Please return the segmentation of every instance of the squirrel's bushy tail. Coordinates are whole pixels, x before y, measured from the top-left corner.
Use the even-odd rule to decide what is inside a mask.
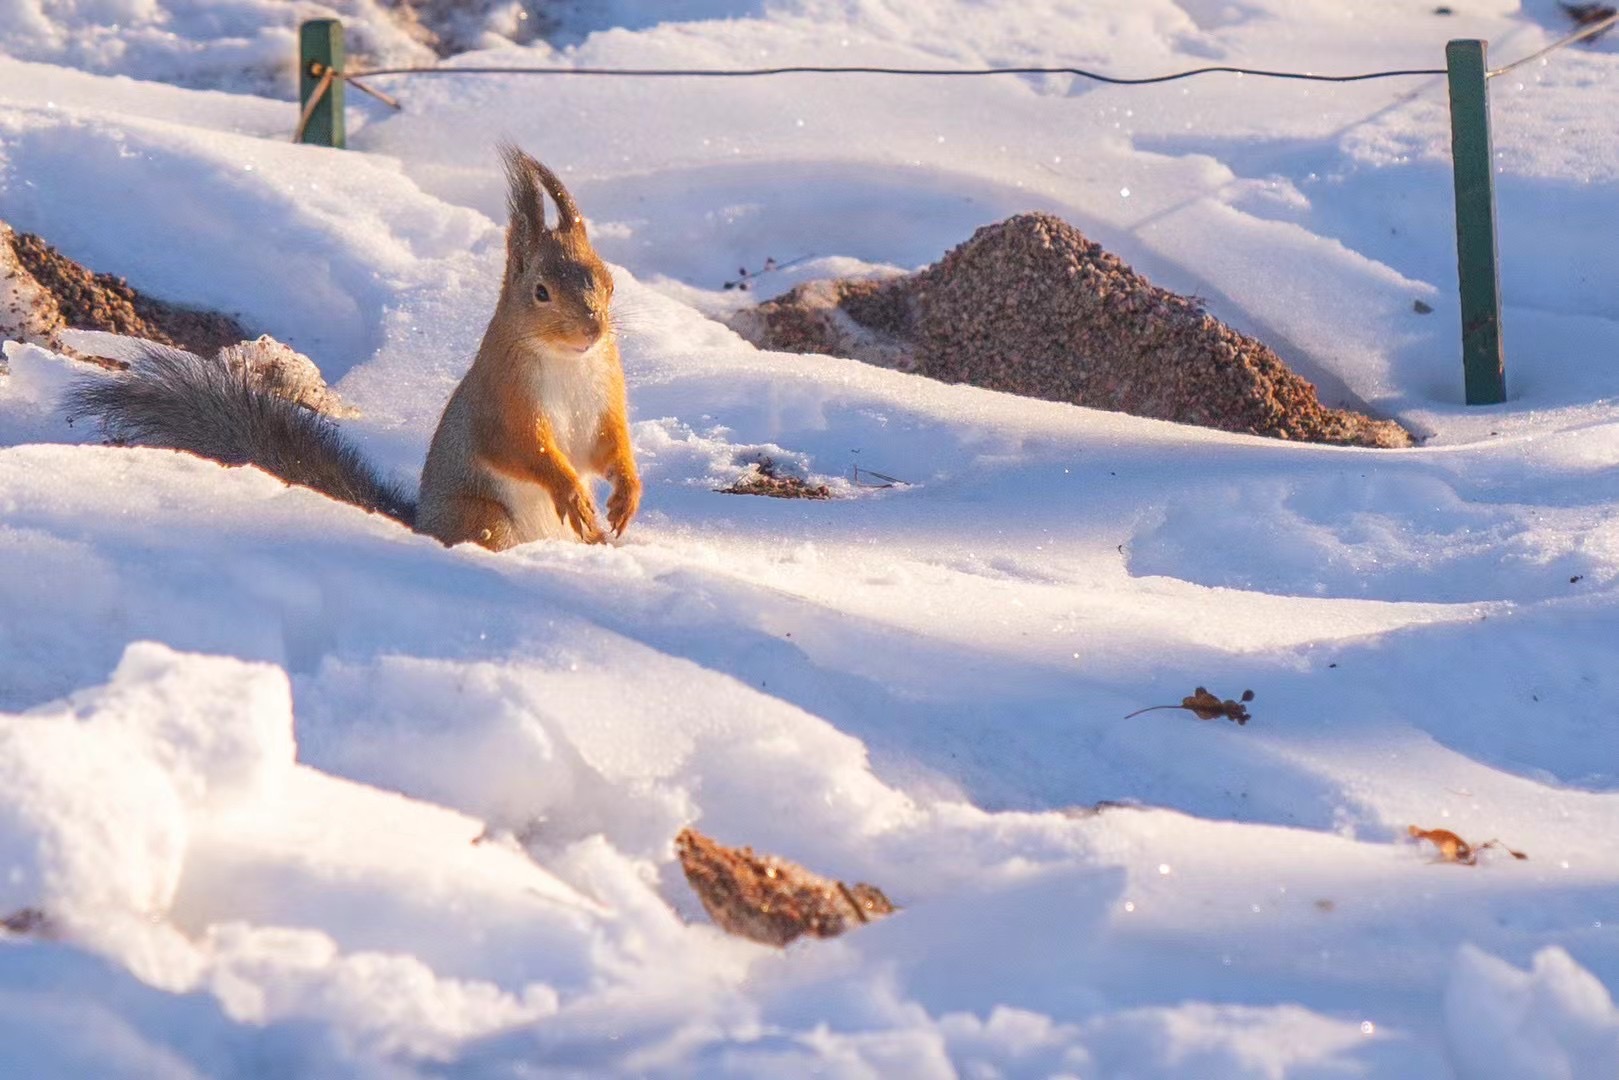
[[[328,419],[255,383],[246,371],[178,349],[147,344],[127,371],[117,375],[84,377],[68,392],[68,418],[98,417],[113,440],[186,451],[230,465],[254,465],[290,484],[298,485],[411,525],[415,515],[414,503],[404,492],[382,479]]]

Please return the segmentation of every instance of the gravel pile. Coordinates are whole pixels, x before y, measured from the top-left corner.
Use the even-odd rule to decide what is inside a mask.
[[[1203,310],[1199,301],[1158,288],[1064,221],[1047,214],[1023,214],[984,228],[923,272],[884,280],[812,282],[732,319],[732,328],[762,347],[791,352],[842,354],[946,381],[1223,430],[1301,441],[1381,447],[1409,447],[1412,437],[1396,423],[1322,405],[1313,385],[1290,370],[1271,348],[1226,326]]]
[[[19,271],[51,298],[54,310],[36,309],[34,317],[51,323],[49,334],[64,327],[112,332],[178,346],[205,356],[248,337],[238,322],[224,314],[190,309],[140,295],[121,278],[108,274],[95,273],[62,255],[39,237],[0,226],[0,237],[11,249],[4,261],[9,272]]]
[[[218,313],[187,308],[141,296],[121,278],[94,272],[63,256],[36,235],[17,233],[0,221],[0,338],[31,342],[102,367],[123,369],[127,361],[81,354],[62,343],[59,333],[66,328],[106,331],[181,348],[243,372],[248,379],[275,394],[317,412],[338,418],[359,415],[327,386],[317,366],[308,357],[266,335],[250,341],[235,319]],[[4,360],[0,360],[0,375],[5,374]]]

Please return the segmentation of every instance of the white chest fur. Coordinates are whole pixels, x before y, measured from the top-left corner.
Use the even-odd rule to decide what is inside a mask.
[[[590,472],[590,463],[600,432],[601,421],[610,404],[611,360],[605,350],[597,349],[589,353],[560,356],[542,355],[535,365],[530,384],[537,409],[546,419],[558,447],[580,474]]]

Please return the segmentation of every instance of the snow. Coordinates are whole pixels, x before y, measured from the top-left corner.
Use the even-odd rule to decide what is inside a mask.
[[[378,4],[10,3],[0,5],[0,218],[158,296],[220,308],[312,356],[361,417],[344,425],[369,456],[407,485],[489,314],[502,254],[497,138],[511,137],[563,173],[614,270],[645,508],[622,544],[455,551],[266,476],[160,451],[110,448],[59,414],[71,362],[39,346],[6,343],[0,419],[0,914],[42,911],[44,928],[0,939],[0,1073],[32,1076],[569,1076],[1605,1077],[1617,1068],[1619,746],[1607,704],[1619,696],[1619,374],[1610,218],[1619,153],[1610,125],[1615,45],[1565,50],[1494,89],[1510,402],[1481,410],[1461,404],[1443,79],[1320,86],[1225,77],[1129,89],[1068,79],[659,81],[494,77],[377,81],[406,103],[398,115],[352,94],[350,152],[291,145],[286,63],[297,18],[338,11],[372,61],[432,59]],[[1153,277],[1275,345],[1328,399],[1389,414],[1426,438],[1410,452],[1290,445],[949,386],[843,359],[759,353],[710,317],[824,274],[905,270],[933,260],[980,225],[1028,208],[1055,211]],[[1447,37],[1485,36],[1503,61],[1563,33],[1555,4],[1481,0],[1440,18],[1426,5],[1288,0],[995,5],[877,0],[559,4],[551,43],[522,44],[509,6],[471,7],[464,65],[1079,64],[1129,74],[1224,62],[1330,71],[1437,65]],[[887,891],[902,911],[842,938],[766,950],[709,926],[672,857],[685,825]],[[763,454],[834,490],[836,500],[790,502],[715,494]],[[1178,701],[1196,686],[1258,693],[1246,727],[1135,708]],[[1411,823],[1508,844],[1471,867],[1437,865],[1405,835]],[[721,285],[770,258],[784,264],[745,295]]]
[[[1559,947],[1548,947],[1535,954],[1530,971],[1525,973],[1469,945],[1460,951],[1446,994],[1447,1035],[1460,1073],[1471,1077],[1540,1078],[1608,1075],[1619,1069],[1619,1015],[1606,988]]]

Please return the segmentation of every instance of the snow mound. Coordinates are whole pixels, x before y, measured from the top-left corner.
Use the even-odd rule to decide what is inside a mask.
[[[0,864],[11,868],[0,885],[0,911],[38,910],[50,919],[91,924],[106,913],[161,916],[173,899],[183,869],[192,817],[274,802],[294,759],[290,690],[284,674],[274,667],[225,659],[186,657],[155,643],[130,644],[109,685],[58,704],[0,720]]]
[[[716,829],[765,844],[794,832],[756,819],[793,820],[826,836],[894,828],[915,820],[915,803],[873,778],[863,746],[820,720],[726,677],[567,619],[530,646],[539,654],[525,663],[492,664],[386,657],[371,665],[327,663],[314,681],[300,729],[308,761],[323,769],[462,811],[523,836],[531,851],[554,851],[599,834],[630,855],[667,861],[676,832],[699,816]],[[638,670],[632,683],[622,678],[625,662]],[[816,769],[803,768],[804,756],[814,757]]]
[[[1609,1080],[1619,1074],[1619,1011],[1603,984],[1560,947],[1547,947],[1536,954],[1527,973],[1469,944],[1459,951],[1445,994],[1444,1008],[1447,1044],[1459,1080]]]
[[[177,3],[157,3],[152,0],[106,0],[84,4],[62,4],[46,0],[13,0],[0,6],[0,40],[7,55],[103,73],[174,82],[189,87],[245,89],[284,97],[293,95],[298,23],[306,18],[337,17],[344,19],[353,55],[369,60],[402,63],[432,62],[433,52],[413,36],[408,21],[393,17],[391,4],[370,0],[333,0],[329,3],[286,4],[270,0],[181,0]]]

